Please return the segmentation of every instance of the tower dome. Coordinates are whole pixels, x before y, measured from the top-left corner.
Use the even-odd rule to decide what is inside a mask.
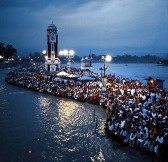
[[[52,30],[56,30],[57,32],[57,26],[56,28],[55,23],[54,25],[53,23],[49,25],[47,29],[47,31]]]

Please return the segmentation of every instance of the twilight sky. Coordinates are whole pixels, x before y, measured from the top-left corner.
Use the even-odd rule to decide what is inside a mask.
[[[12,44],[18,51],[18,55],[25,55],[30,53],[39,52],[47,48],[47,35],[46,30],[49,24],[53,23],[58,27],[59,43],[58,50],[67,49],[74,49],[76,54],[80,56],[90,54],[90,51],[97,55],[110,53],[114,56],[118,54],[124,54],[122,53],[141,55],[147,54],[164,55],[168,55],[168,0],[0,0],[0,42],[7,44]]]

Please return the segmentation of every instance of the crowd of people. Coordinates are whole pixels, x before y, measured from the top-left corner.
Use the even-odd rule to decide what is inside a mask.
[[[151,84],[143,85],[139,80],[131,81],[128,79],[122,79],[121,81],[115,82],[111,88],[112,93],[107,101],[106,99],[105,107],[108,111],[108,117],[106,123],[106,128],[108,135],[115,139],[119,142],[123,144],[129,145],[131,147],[135,147],[139,149],[153,153],[159,158],[163,152],[164,148],[168,146],[168,103],[168,93],[167,89],[161,89],[156,86],[158,85],[149,85]]]
[[[167,89],[161,89],[156,86],[152,86],[147,84],[144,84],[138,80],[131,80],[123,78],[118,78],[113,76],[108,82],[108,84],[104,85],[101,80],[97,79],[90,81],[81,81],[76,78],[61,77],[54,74],[46,74],[38,73],[35,71],[31,71],[26,68],[24,69],[17,69],[9,72],[5,79],[9,83],[19,86],[28,88],[37,91],[58,96],[63,97],[69,98],[81,101],[99,105],[106,109],[107,112],[106,129],[108,136],[114,139],[123,144],[129,145],[130,147],[134,147],[154,153],[158,158],[162,154],[163,147],[167,146],[168,138],[168,93]],[[75,71],[79,76],[82,75],[82,71]]]

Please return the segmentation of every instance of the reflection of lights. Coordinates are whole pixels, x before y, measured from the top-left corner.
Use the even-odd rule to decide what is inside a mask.
[[[78,124],[79,125],[83,123],[76,123],[79,122],[80,119],[79,119],[81,112],[78,113],[78,111],[81,111],[81,107],[79,110],[78,108],[78,104],[72,101],[64,100],[59,100],[58,105],[59,114],[60,122],[62,126],[62,127],[66,127],[68,125],[74,125]]]
[[[41,107],[41,112],[44,116],[48,116],[49,114],[50,104],[50,100],[49,99],[44,97],[40,97],[39,99],[40,109]]]
[[[32,154],[32,150],[28,150],[27,152],[28,154]]]
[[[105,159],[103,153],[103,151],[100,147],[100,151],[98,152],[97,153],[94,157],[91,157],[91,161],[98,161],[96,160],[101,161],[105,161]],[[95,143],[98,145],[100,145],[100,143]]]
[[[49,106],[50,103],[48,98],[42,97],[40,99],[39,97],[40,106],[44,107]]]
[[[105,160],[104,156],[102,152],[103,152],[101,148],[99,154],[97,158],[102,161],[106,161]]]

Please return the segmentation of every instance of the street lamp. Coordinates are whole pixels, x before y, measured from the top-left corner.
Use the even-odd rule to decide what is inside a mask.
[[[70,71],[71,60],[74,56],[75,52],[72,50],[67,51],[69,50],[63,50],[59,52],[60,57],[61,56],[65,56],[67,59],[67,67],[69,73]]]
[[[44,57],[44,59],[46,62],[48,58],[47,54],[47,51],[45,50],[43,50],[42,53]]]
[[[107,69],[106,66],[106,62],[110,62],[112,60],[112,56],[108,54],[109,55],[106,55],[102,56],[103,62],[104,60],[104,69],[103,67],[104,71],[104,78],[105,76],[105,70]]]
[[[48,51],[44,50],[42,52],[43,55],[46,55],[48,53],[46,52]]]

